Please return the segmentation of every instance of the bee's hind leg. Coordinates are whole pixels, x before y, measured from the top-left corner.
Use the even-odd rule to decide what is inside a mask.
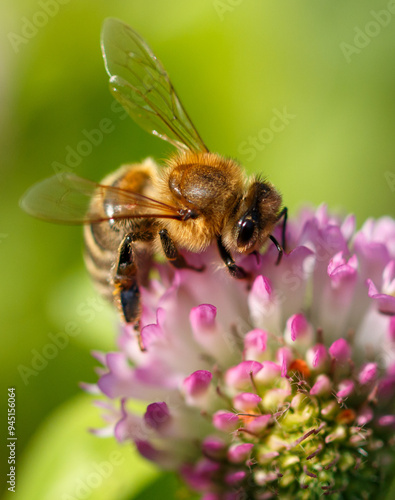
[[[118,296],[122,314],[126,323],[134,324],[134,328],[138,333],[138,340],[141,351],[145,351],[141,336],[139,325],[139,321],[141,313],[140,298],[140,292],[137,277],[137,268],[135,254],[133,247],[133,243],[134,239],[132,234],[127,234],[122,241],[119,248],[119,257],[118,264],[114,278],[115,292]]]
[[[164,253],[167,259],[172,265],[178,269],[191,269],[200,272],[204,270],[204,267],[198,268],[192,266],[187,263],[183,256],[179,253],[177,248],[175,244],[169,235],[167,229],[161,229],[159,232],[161,243]]]

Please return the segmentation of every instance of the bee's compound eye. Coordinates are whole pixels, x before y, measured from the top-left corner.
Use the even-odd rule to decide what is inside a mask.
[[[250,218],[242,220],[238,223],[240,228],[237,240],[237,245],[240,247],[247,245],[250,241],[254,234],[256,226],[255,222],[251,219]]]

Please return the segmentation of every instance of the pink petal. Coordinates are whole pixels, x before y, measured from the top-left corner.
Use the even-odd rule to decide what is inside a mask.
[[[368,279],[367,281],[368,289],[368,296],[377,302],[378,309],[381,313],[386,314],[395,315],[395,296],[379,293],[372,280]]]
[[[79,385],[84,391],[89,393],[93,395],[98,395],[101,393],[99,387],[98,388],[97,384],[92,384],[81,382]]]
[[[281,365],[281,376],[284,377],[288,374],[287,373],[288,369],[294,357],[293,351],[290,348],[286,347],[282,347],[277,350],[276,355],[276,359],[279,365]]]
[[[350,240],[353,235],[355,231],[356,224],[356,220],[355,216],[352,214],[346,217],[341,225],[341,231],[345,240]]]
[[[391,342],[395,343],[395,316],[390,318],[389,326],[388,331],[389,338]]]
[[[224,331],[222,326],[217,320],[217,309],[213,305],[207,304],[202,304],[191,309],[189,317],[190,324],[192,328],[194,340],[210,355],[221,363],[227,364],[234,351],[233,338],[228,336],[226,331]]]
[[[349,345],[345,339],[341,338],[337,340],[330,346],[329,351],[332,357],[337,360],[341,362],[345,362],[346,361],[350,358],[351,354],[351,349]]]
[[[381,399],[386,400],[390,400],[395,397],[395,375],[390,373],[390,374],[386,376],[379,381],[378,390],[378,397]]]
[[[256,298],[264,301],[271,298],[272,293],[272,289],[270,281],[262,275],[258,275],[260,276],[257,276],[253,284],[252,289],[252,293],[255,297]]]
[[[227,446],[225,441],[215,436],[210,436],[205,438],[202,444],[202,449],[207,456],[217,460],[224,458],[226,456]]]
[[[183,386],[185,393],[191,396],[195,397],[201,395],[205,393],[209,387],[212,379],[212,375],[209,371],[205,370],[198,370],[193,373],[184,379]]]
[[[256,394],[244,392],[237,395],[233,400],[233,404],[236,409],[243,412],[248,412],[256,409],[257,405],[262,401],[262,398]]]
[[[281,366],[276,363],[270,361],[266,361],[262,363],[262,369],[258,371],[254,377],[255,382],[261,384],[266,385],[270,385],[278,379],[281,375],[282,370]]]
[[[168,425],[171,420],[169,409],[165,402],[159,402],[155,403],[148,404],[146,411],[144,415],[144,420],[147,426],[157,431],[161,431],[162,429]]]
[[[373,411],[371,407],[367,405],[366,405],[362,407],[357,416],[356,421],[358,425],[363,426],[372,421],[374,415]]]
[[[358,376],[359,384],[364,385],[368,384],[372,382],[376,379],[378,373],[377,364],[375,363],[368,363],[363,367]]]
[[[252,387],[251,376],[255,376],[262,368],[262,364],[256,361],[244,361],[226,371],[225,376],[225,381],[227,385],[236,389],[240,390],[244,390]]]
[[[338,391],[336,394],[337,398],[343,399],[347,398],[353,391],[355,386],[354,387],[354,382],[351,380],[344,380],[339,383],[338,387]]]
[[[318,371],[325,369],[328,361],[328,355],[326,347],[322,344],[317,344],[307,351],[306,355],[306,359],[310,367]]]
[[[260,359],[261,355],[266,351],[267,343],[267,332],[263,330],[259,329],[254,329],[247,333],[244,338],[245,359]]]
[[[137,449],[140,454],[147,459],[156,463],[160,466],[165,469],[170,469],[174,467],[174,461],[173,456],[169,452],[161,450],[156,449],[149,441],[145,440],[136,440],[135,443]]]
[[[213,416],[213,424],[215,428],[222,431],[227,433],[232,432],[238,428],[240,423],[239,418],[236,414],[223,410],[218,410]]]
[[[106,361],[109,371],[99,379],[98,386],[102,392],[111,398],[128,396],[130,386],[134,378],[134,371],[128,363],[126,356],[122,353],[109,353],[106,357]]]
[[[384,415],[386,416],[382,416],[378,421],[379,425],[384,427],[395,427],[395,415]]]
[[[340,286],[341,283],[347,280],[355,279],[357,275],[357,269],[358,263],[357,256],[353,255],[347,262],[343,257],[343,252],[338,252],[330,261],[328,265],[327,272],[329,277],[331,278],[332,284],[336,287]]]
[[[246,472],[244,471],[235,471],[237,472],[232,472],[227,474],[225,477],[225,481],[228,485],[233,486],[238,484],[244,480],[246,476]]]
[[[269,279],[259,274],[254,281],[252,288],[248,296],[248,304],[251,317],[255,326],[265,329],[270,329],[273,323],[278,323],[279,305],[275,295],[272,290],[272,287]]]
[[[236,463],[234,464],[245,462],[249,457],[251,452],[254,447],[254,443],[243,443],[241,444],[237,444],[230,446],[227,454],[228,460],[232,463]]]
[[[247,424],[246,427],[249,431],[255,434],[259,434],[264,430],[265,430],[272,419],[272,415],[271,414],[267,414],[265,415],[261,415],[251,419]]]
[[[291,339],[294,343],[297,340],[310,334],[311,329],[309,324],[307,320],[303,314],[295,314],[288,319],[287,324],[287,328],[290,333]]]
[[[207,304],[203,304],[193,308],[190,313],[190,320],[192,328],[194,333],[197,334],[202,330],[206,331],[211,330],[216,328],[216,321],[217,309],[213,305]]]
[[[330,394],[332,388],[332,384],[331,381],[328,376],[322,374],[317,377],[315,384],[313,386],[310,390],[310,394],[314,396],[321,396],[326,394]]]
[[[395,261],[391,260],[386,266],[384,269],[383,274],[383,291],[385,291],[385,293],[390,295],[394,295],[395,291]]]

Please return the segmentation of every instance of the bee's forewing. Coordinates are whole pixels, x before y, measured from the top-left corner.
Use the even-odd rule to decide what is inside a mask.
[[[165,69],[146,43],[131,27],[114,18],[107,18],[104,23],[101,36],[101,46],[107,72],[110,77],[110,88],[115,98],[119,101],[129,114],[144,130],[169,142],[181,150],[189,150],[195,152],[203,152],[207,149],[182,105],[176,93]]]
[[[38,218],[58,223],[73,224],[99,223],[105,220],[154,217],[159,218],[180,218],[179,212],[176,208],[138,193],[112,186],[99,184],[72,174],[61,174],[44,180],[30,188],[22,198],[20,204],[23,210]],[[93,203],[96,198],[101,203]]]

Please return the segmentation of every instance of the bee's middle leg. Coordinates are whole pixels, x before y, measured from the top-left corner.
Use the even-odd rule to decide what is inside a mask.
[[[191,269],[200,272],[204,270],[205,267],[197,268],[188,264],[184,258],[178,251],[177,247],[173,241],[170,237],[166,229],[161,229],[159,232],[162,248],[167,259],[172,265],[178,269]]]
[[[229,272],[231,276],[237,279],[246,279],[250,277],[248,273],[241,267],[236,264],[231,255],[223,245],[221,237],[218,237],[217,243],[220,255],[223,261],[227,267]]]

